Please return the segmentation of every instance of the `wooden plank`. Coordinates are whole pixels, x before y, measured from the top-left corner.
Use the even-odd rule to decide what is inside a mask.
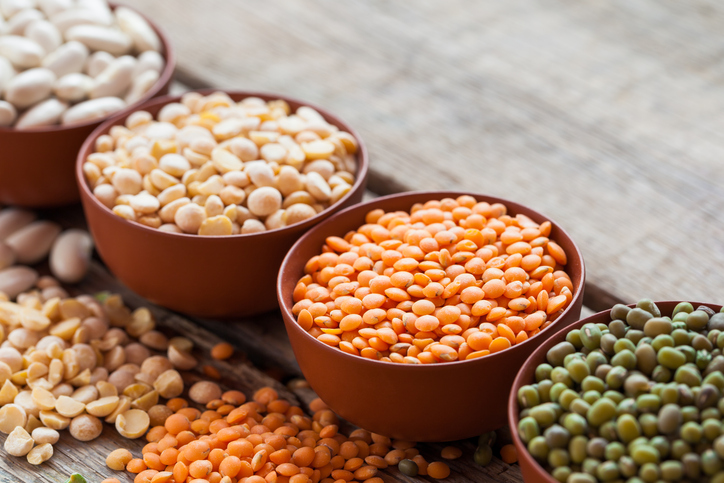
[[[281,92],[324,105],[357,127],[369,146],[372,158],[370,188],[380,194],[410,189],[463,189],[507,197],[534,207],[560,222],[580,244],[587,262],[589,280],[604,291],[631,301],[641,297],[718,300],[724,272],[712,268],[724,263],[724,194],[722,190],[724,142],[723,84],[717,81],[723,68],[716,60],[724,45],[719,29],[724,17],[724,6],[713,1],[636,0],[607,2],[562,0],[408,2],[260,1],[127,0],[165,27],[177,48],[181,78],[189,84]]]

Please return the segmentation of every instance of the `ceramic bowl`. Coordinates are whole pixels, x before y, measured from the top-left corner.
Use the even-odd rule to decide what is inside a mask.
[[[59,206],[75,203],[79,200],[79,192],[75,181],[74,166],[79,150],[84,141],[104,120],[66,126],[50,126],[21,130],[10,128],[0,128],[0,145],[2,149],[0,160],[0,203],[35,208]],[[157,33],[162,42],[166,64],[157,83],[138,102],[115,114],[120,115],[137,110],[139,105],[151,98],[168,93],[175,65],[175,56],[173,48],[168,38],[161,29],[148,18],[144,17]]]
[[[538,366],[546,361],[546,354],[553,346],[565,340],[567,335],[572,330],[579,329],[586,323],[607,323],[611,321],[609,309],[581,320],[559,330],[538,347],[525,362],[518,372],[509,395],[508,410],[508,419],[514,444],[517,450],[519,463],[524,481],[528,483],[558,483],[529,453],[526,446],[520,438],[517,431],[520,410],[517,399],[517,393],[521,387],[535,382],[535,371]],[[662,301],[655,302],[663,315],[671,315],[674,309],[681,301]],[[706,305],[717,311],[721,310],[721,305],[705,303],[692,302],[695,308],[701,305]],[[630,307],[635,307],[633,303]]]
[[[327,121],[350,133],[357,139],[359,146],[357,157],[358,165],[354,186],[339,202],[306,221],[263,233],[215,237],[168,233],[126,220],[114,214],[94,196],[82,172],[82,166],[87,156],[93,151],[95,140],[116,125],[123,125],[130,112],[113,117],[96,129],[83,145],[77,159],[76,174],[84,210],[98,253],[113,274],[131,289],[151,301],[168,308],[190,315],[214,318],[228,318],[246,316],[267,312],[277,307],[274,285],[280,265],[289,248],[311,227],[344,208],[361,201],[367,182],[368,160],[366,147],[357,133],[343,121],[320,107],[284,96],[251,92],[227,92],[236,102],[253,95],[267,100],[284,99],[295,110],[301,106],[310,106],[322,114]],[[178,102],[181,98],[168,96],[150,101],[136,109],[148,111],[155,116],[162,107],[172,102]],[[206,95],[214,91],[198,91]]]
[[[580,318],[585,272],[582,256],[575,243],[559,225],[535,211],[516,203],[488,196],[457,192],[410,192],[379,198],[344,210],[309,231],[291,248],[282,265],[277,285],[278,296],[287,331],[297,360],[306,379],[319,396],[338,414],[352,423],[368,430],[396,438],[415,441],[450,441],[476,436],[504,425],[509,390],[519,367],[538,345],[558,329]],[[363,224],[366,213],[374,209],[409,211],[414,203],[470,194],[480,201],[505,203],[510,214],[523,214],[540,223],[549,220],[553,226],[551,236],[568,254],[567,270],[573,282],[574,296],[572,302],[556,321],[537,335],[506,350],[477,359],[430,365],[412,365],[381,362],[347,354],[320,342],[299,326],[292,312],[292,294],[308,259],[318,254],[327,236],[341,236]]]

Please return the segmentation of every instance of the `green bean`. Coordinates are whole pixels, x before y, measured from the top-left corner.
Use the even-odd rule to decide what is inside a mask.
[[[678,430],[682,423],[682,412],[680,407],[675,404],[665,404],[659,412],[658,423],[658,428],[661,433],[666,434],[673,434]]]
[[[672,321],[675,328],[679,328],[688,329],[686,322],[688,315],[687,313],[679,313],[672,317]]]
[[[625,340],[627,340],[634,344],[634,348],[642,340],[646,337],[642,330],[630,329],[625,333]]]
[[[632,374],[625,380],[624,385],[624,390],[625,394],[629,397],[635,397],[641,394],[646,394],[649,390],[649,381],[644,375],[640,374]]]
[[[670,451],[670,444],[667,438],[660,435],[658,435],[651,438],[649,442],[652,446],[656,448],[661,456],[661,458],[665,458],[669,455]]]
[[[671,332],[671,335],[674,341],[675,346],[681,346],[688,345],[691,339],[690,334],[686,329],[676,329]]]
[[[544,437],[542,436],[537,436],[530,441],[527,446],[529,453],[535,458],[542,461],[547,459],[549,451],[549,448]]]
[[[681,426],[680,433],[681,438],[685,441],[691,444],[696,444],[700,442],[702,438],[703,434],[702,428],[697,422],[693,421],[688,421]]]
[[[657,356],[656,352],[650,344],[644,344],[637,347],[634,353],[636,357],[637,365],[637,369],[647,375],[651,375],[657,364]]]
[[[554,383],[549,379],[538,382],[538,392],[541,403],[551,402],[550,393],[552,387]]]
[[[597,467],[601,464],[600,460],[592,458],[586,458],[581,466],[583,471],[591,476],[595,476],[597,471]]]
[[[616,414],[616,406],[610,399],[602,398],[594,403],[591,407],[587,415],[587,420],[590,425],[595,426],[599,426],[605,422],[614,418]]]
[[[574,413],[581,415],[586,415],[590,409],[591,405],[583,399],[579,398],[573,401],[570,406],[570,410]]]
[[[614,344],[613,349],[616,354],[624,350],[628,350],[634,352],[636,348],[635,343],[625,337],[624,339],[618,339]]]
[[[611,390],[608,390],[603,393],[603,397],[613,401],[613,403],[617,405],[618,404],[625,398],[625,396],[619,392]]]
[[[555,383],[559,382],[565,384],[568,388],[573,387],[573,382],[568,372],[565,367],[559,366],[561,367],[556,367],[552,370],[551,375],[551,380]]]
[[[596,475],[599,480],[606,481],[611,481],[616,479],[620,476],[620,472],[617,464],[613,461],[606,461],[597,467]]]
[[[619,416],[626,414],[632,415],[636,415],[638,412],[636,405],[636,401],[632,398],[626,398],[617,405],[616,414]]]
[[[567,367],[567,366],[571,361],[576,360],[584,360],[586,355],[581,352],[576,352],[576,353],[565,355],[563,363],[563,367]]]
[[[518,426],[518,433],[521,439],[526,443],[530,442],[531,439],[541,434],[540,428],[537,422],[533,417],[527,417],[520,420]]]
[[[589,367],[591,374],[595,373],[597,367],[603,364],[607,364],[609,362],[605,355],[601,351],[596,350],[588,354],[586,358],[586,362]]]
[[[705,328],[709,321],[709,314],[702,310],[696,310],[687,315],[686,321],[687,327],[691,330],[697,331]]]
[[[692,337],[691,342],[691,346],[698,351],[704,350],[707,351],[711,351],[714,349],[713,345],[705,335],[697,334]]]
[[[608,329],[610,333],[619,339],[624,337],[626,333],[628,327],[624,321],[620,320],[614,320],[609,323]]]
[[[478,439],[478,446],[494,446],[497,439],[497,433],[494,431],[488,431],[488,432],[481,434]]]
[[[681,460],[684,455],[693,451],[692,447],[686,442],[680,439],[676,439],[671,443],[671,447],[670,452],[672,458],[677,460]]]
[[[606,447],[604,455],[607,460],[617,461],[626,454],[626,448],[621,442],[615,441],[609,443]]]
[[[703,452],[700,458],[702,471],[707,475],[711,476],[715,474],[721,470],[722,466],[722,461],[718,456],[715,451],[710,449]]]
[[[612,307],[610,314],[612,320],[620,319],[625,320],[627,316],[631,309],[627,306],[622,304],[617,304]],[[693,311],[693,306],[692,309]]]
[[[713,315],[709,317],[708,326],[709,331],[715,331],[713,330],[724,331],[724,313],[720,312]]]
[[[674,316],[679,313],[682,312],[686,314],[693,312],[694,309],[692,304],[688,302],[680,302],[674,309],[672,315],[673,316]]]
[[[605,456],[605,449],[609,441],[601,437],[594,437],[588,441],[587,445],[586,450],[589,456],[593,458],[603,459]]]
[[[559,448],[554,448],[549,451],[547,460],[550,467],[568,466],[570,462],[570,458],[568,453],[566,450]]]
[[[669,319],[660,317],[655,317],[650,319],[646,322],[644,326],[643,331],[646,336],[654,338],[659,335],[666,334],[670,334],[673,330],[672,322]]]
[[[627,455],[623,455],[618,462],[619,471],[623,477],[630,478],[634,477],[638,472],[638,468],[636,464],[632,458]]]
[[[658,336],[654,338],[651,345],[658,352],[664,347],[674,347],[674,342],[673,337],[669,335],[664,334]]]
[[[710,419],[714,419],[721,422],[722,417],[721,413],[717,407],[711,407],[705,409],[701,411],[700,416],[700,421],[704,422],[705,421]]]
[[[587,402],[590,405],[602,397],[601,393],[597,391],[593,390],[589,390],[591,391],[586,391],[583,395],[583,400]]]
[[[611,365],[615,367],[623,367],[628,370],[632,370],[636,368],[637,363],[637,359],[633,351],[627,349],[623,349],[613,356],[611,360]]]
[[[548,378],[549,380],[552,369],[552,365],[545,363],[539,365],[536,369],[535,374],[536,382],[540,382]]]
[[[698,422],[700,418],[699,409],[693,406],[686,406],[681,408],[682,416],[682,420],[684,423],[689,422]]]
[[[646,483],[655,483],[660,477],[660,470],[658,465],[653,463],[644,463],[639,470],[639,477]]]
[[[651,314],[655,317],[660,317],[661,313],[657,305],[650,299],[645,298],[639,300],[636,305],[636,307],[645,310]]]
[[[417,463],[409,459],[403,459],[398,463],[398,467],[399,471],[405,475],[413,477],[417,476],[419,469]],[[483,466],[487,465],[488,461],[484,463],[479,463],[477,457],[479,448],[475,451],[474,461]],[[492,450],[490,450],[491,456],[492,459]]]
[[[691,387],[685,384],[678,384],[677,389],[679,402],[678,403],[682,408],[694,404],[694,396]]]
[[[580,330],[580,338],[583,346],[590,350],[594,350],[600,347],[600,342],[602,335],[600,328],[594,324],[589,323],[583,325]]]
[[[687,365],[685,365],[678,368],[675,373],[674,377],[674,381],[680,384],[685,384],[690,387],[699,386],[701,385],[702,379],[701,375],[698,370],[694,367]]]
[[[611,356],[614,352],[614,345],[618,339],[612,334],[608,333],[609,334],[603,334],[600,341],[600,349],[606,354]]]
[[[638,418],[639,423],[642,429],[643,434],[648,437],[652,437],[658,434],[658,419],[656,415],[652,414],[641,414]]]
[[[519,405],[525,408],[530,408],[539,405],[541,401],[538,392],[533,386],[527,385],[520,388],[517,395]]]
[[[566,355],[571,354],[575,352],[575,347],[569,342],[565,341],[557,344],[552,348],[548,352],[546,357],[549,364],[554,367],[561,366],[563,365],[563,362]]]
[[[722,430],[721,422],[717,419],[713,418],[709,419],[702,419],[701,425],[704,438],[709,441],[715,441],[721,434],[721,428]]]
[[[561,483],[567,483],[572,472],[570,467],[566,466],[562,466],[554,469],[551,474],[555,480]]]
[[[586,419],[582,415],[574,413],[570,413],[564,416],[563,427],[572,435],[584,435],[587,431],[588,427]]]
[[[493,456],[493,452],[491,447],[486,445],[477,446],[473,459],[475,463],[481,466],[487,466],[491,461]],[[410,475],[407,473],[402,472],[410,476],[416,476],[417,472],[417,468],[415,468],[415,475]],[[400,466],[403,461],[411,461],[409,460],[404,460],[400,462]],[[417,466],[413,461],[412,463],[417,467]]]
[[[690,479],[698,480],[701,474],[701,469],[700,456],[695,453],[688,453],[683,455],[681,459],[684,469],[685,476]]]
[[[712,372],[704,377],[703,384],[710,384],[715,386],[721,392],[724,388],[724,375],[720,372]]]
[[[641,436],[642,431],[637,419],[632,414],[623,414],[616,420],[616,431],[619,439],[625,443],[628,443]]]
[[[648,444],[643,443],[635,446],[631,451],[631,456],[636,464],[641,465],[648,463],[659,463],[660,457],[658,450],[654,447]]]
[[[673,375],[669,369],[661,365],[657,365],[654,369],[652,373],[652,380],[659,382],[667,382],[671,381],[672,375]]]
[[[566,367],[571,379],[575,382],[579,384],[588,376],[590,375],[590,370],[586,362],[581,359],[577,359],[571,361]]]
[[[707,368],[712,359],[711,353],[706,350],[697,350],[696,355],[695,364],[699,370],[703,370]]]
[[[719,436],[714,442],[713,448],[718,455],[723,459],[724,459],[724,436]]]
[[[565,384],[561,383],[554,383],[551,387],[549,392],[549,396],[552,402],[556,402],[559,400],[560,396],[565,390],[569,389]]]
[[[646,321],[653,318],[653,314],[640,308],[634,308],[627,313],[626,320],[627,324],[637,330],[642,330],[644,326]]]
[[[580,334],[580,330],[574,329],[569,332],[566,336],[565,340],[573,345],[577,350],[582,348],[583,346]]]
[[[621,366],[616,366],[611,369],[608,373],[605,378],[606,383],[610,389],[618,389],[622,386],[628,372],[626,368]]]
[[[661,397],[651,394],[642,394],[637,397],[636,402],[636,406],[639,412],[646,413],[644,412],[658,413],[659,410],[662,404]]]
[[[572,473],[567,477],[566,483],[597,483],[597,481],[593,475],[585,473],[575,472],[577,473]]]
[[[721,395],[719,389],[715,386],[711,384],[706,383],[701,386],[699,394],[696,399],[696,406],[700,409],[704,409],[715,406],[720,398]]]
[[[613,367],[609,364],[600,364],[596,369],[594,373],[595,377],[597,377],[600,379],[605,380],[605,379],[612,368]]]
[[[686,358],[684,354],[680,351],[668,346],[665,346],[660,348],[657,354],[657,362],[663,366],[670,369],[676,369],[682,366],[686,363]]]
[[[567,429],[557,424],[555,424],[545,430],[543,434],[546,442],[551,449],[556,448],[566,448],[570,440],[571,436]]]
[[[571,462],[575,464],[581,464],[585,459],[588,455],[587,454],[586,447],[589,439],[581,435],[572,437],[568,445],[568,451],[570,458]]]
[[[595,391],[601,394],[605,391],[606,387],[604,382],[600,379],[595,376],[588,375],[581,383],[581,389],[586,392],[591,391]]]

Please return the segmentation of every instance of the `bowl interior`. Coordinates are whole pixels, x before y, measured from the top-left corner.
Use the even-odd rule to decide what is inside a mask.
[[[563,341],[571,330],[579,329],[587,323],[607,323],[611,321],[610,316],[611,308],[590,316],[561,329],[546,340],[533,352],[520,369],[514,381],[509,395],[508,412],[508,420],[515,445],[518,451],[518,455],[525,481],[556,483],[555,479],[531,456],[523,442],[520,438],[517,431],[520,410],[517,399],[517,394],[521,386],[535,383],[535,371],[538,366],[546,361],[546,353],[555,345]],[[663,315],[670,316],[674,309],[681,301],[660,301],[655,302]],[[721,309],[721,305],[697,302],[691,302],[695,308],[701,305],[708,306],[716,311]],[[628,306],[635,307],[635,303]]]

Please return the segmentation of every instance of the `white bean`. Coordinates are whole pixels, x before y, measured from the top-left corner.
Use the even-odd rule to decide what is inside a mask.
[[[36,263],[47,256],[54,241],[61,231],[61,227],[56,223],[44,220],[34,222],[22,228],[11,235],[5,240],[6,244],[12,248],[16,255],[18,262],[28,265]]]
[[[134,71],[134,78],[149,70],[153,70],[159,74],[162,72],[166,62],[159,52],[151,50],[144,52],[138,57],[138,63]]]
[[[81,72],[89,56],[89,49],[83,44],[76,41],[71,41],[62,45],[43,59],[42,66],[47,68],[54,72],[57,77],[62,77],[68,74]]]
[[[158,81],[160,77],[159,73],[153,70],[148,70],[135,77],[128,93],[125,98],[126,103],[130,105],[137,102],[146,95],[146,94]]]
[[[12,234],[33,222],[36,218],[36,214],[30,211],[17,208],[8,208],[0,211],[0,241],[4,241]]]
[[[90,55],[87,60],[85,67],[85,72],[91,77],[96,77],[106,69],[115,59],[115,57],[104,51],[97,51]]]
[[[25,69],[39,66],[46,53],[40,45],[36,42],[21,36],[8,35],[6,36],[0,36],[0,56],[5,57],[17,68],[21,69]]]
[[[24,30],[24,35],[37,43],[48,53],[54,52],[63,42],[62,36],[57,28],[51,23],[43,19],[38,19],[30,22]]]
[[[94,85],[94,80],[90,77],[81,73],[72,73],[64,76],[56,81],[53,87],[53,93],[60,99],[69,102],[78,102],[87,98],[90,91]]]
[[[0,100],[0,127],[7,127],[11,126],[14,122],[17,116],[17,112],[14,106],[8,102]]]
[[[44,12],[47,17],[54,15],[59,12],[71,8],[73,5],[73,0],[38,0],[38,7]]]
[[[107,27],[95,25],[77,25],[69,29],[65,34],[66,40],[75,40],[84,44],[91,50],[102,50],[117,56],[123,55],[129,52],[132,47],[132,40],[128,35],[120,31]]]
[[[114,60],[107,68],[96,77],[94,86],[90,92],[90,98],[95,98],[112,96],[117,97],[126,91],[131,84],[132,80],[132,74],[137,61],[134,57],[126,55]]]
[[[54,276],[63,282],[68,283],[76,283],[83,279],[88,269],[93,249],[93,241],[90,235],[86,231],[77,229],[70,229],[63,232],[55,241],[52,247],[49,260],[50,268]]]
[[[53,125],[57,124],[63,113],[69,108],[68,104],[59,100],[54,98],[50,98],[34,106],[21,115],[15,126],[18,129],[24,129],[43,126]]]
[[[38,277],[37,272],[31,268],[20,265],[7,268],[0,271],[0,292],[4,293],[11,299],[33,287]]]
[[[66,34],[69,29],[79,25],[93,25],[110,26],[112,23],[112,17],[111,19],[99,12],[90,9],[78,8],[71,8],[59,12],[51,16],[49,20],[58,28],[61,33]]]
[[[122,99],[111,97],[104,97],[83,102],[72,107],[63,114],[62,119],[62,124],[66,125],[97,120],[105,117],[124,108],[126,104]]]
[[[4,89],[7,84],[17,73],[12,65],[9,60],[4,57],[0,57],[0,98],[2,96]]]
[[[35,2],[31,0],[0,0],[0,12],[5,18],[9,18],[24,9],[34,8]]]
[[[114,11],[118,24],[122,31],[129,35],[133,41],[136,50],[140,52],[151,51],[160,51],[162,46],[159,37],[153,29],[143,17],[134,11],[125,7],[118,7]]]
[[[4,34],[11,35],[23,35],[28,25],[37,20],[42,20],[44,17],[40,11],[30,8],[32,9],[26,9],[19,12],[9,19],[4,30]]]
[[[44,68],[33,68],[16,75],[8,84],[5,94],[6,100],[18,108],[25,108],[37,103],[47,98],[50,94],[52,90],[52,86],[56,79],[55,75],[51,70]]]

